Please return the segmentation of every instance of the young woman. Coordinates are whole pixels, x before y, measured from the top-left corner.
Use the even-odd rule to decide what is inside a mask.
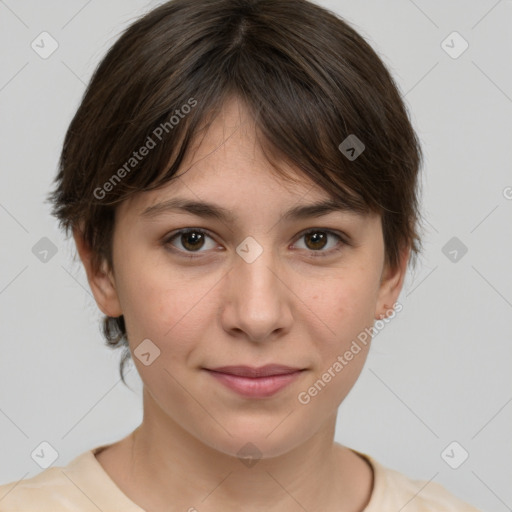
[[[143,382],[144,422],[126,438],[79,455],[65,467],[53,467],[28,480],[0,487],[0,510],[97,511],[308,511],[349,512],[476,511],[437,484],[412,480],[378,463],[370,456],[333,442],[338,409],[360,374],[369,350],[373,325],[393,317],[409,260],[419,251],[417,184],[422,152],[395,83],[376,53],[349,25],[331,13],[305,0],[173,0],[153,10],[127,29],[97,68],[65,138],[53,201],[55,215],[73,236],[98,306],[105,315],[104,331],[109,344],[125,348],[122,364],[131,356]]]

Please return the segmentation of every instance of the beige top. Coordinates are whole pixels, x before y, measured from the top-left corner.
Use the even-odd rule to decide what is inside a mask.
[[[142,508],[135,504],[120,490],[95,457],[95,453],[108,445],[104,445],[80,454],[64,467],[51,467],[31,478],[6,484],[0,486],[0,512],[145,512]],[[398,472],[383,466],[366,454],[355,452],[367,460],[373,468],[374,484],[370,501],[364,512],[396,512],[404,508],[404,512],[481,512],[458,499],[438,483],[412,480]]]

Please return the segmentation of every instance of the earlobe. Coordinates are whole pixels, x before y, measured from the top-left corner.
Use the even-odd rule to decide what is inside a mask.
[[[375,319],[382,319],[389,315],[393,309],[393,305],[395,304],[402,289],[407,269],[410,253],[410,247],[406,247],[401,252],[399,262],[395,269],[386,265],[382,275],[378,298],[376,306]]]
[[[92,293],[99,308],[105,315],[112,317],[119,317],[122,313],[112,270],[108,268],[108,263],[104,259],[101,263],[100,268],[96,268],[93,264],[92,251],[85,241],[81,231],[77,228],[73,228],[73,235],[79,256],[84,266]]]

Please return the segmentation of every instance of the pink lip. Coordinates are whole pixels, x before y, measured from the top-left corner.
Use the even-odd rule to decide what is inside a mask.
[[[280,365],[267,365],[267,366],[256,368],[245,366],[230,366],[211,369],[205,369],[215,378],[227,387],[244,396],[255,398],[265,398],[273,395],[285,387],[298,377],[301,373],[303,369],[289,367]]]

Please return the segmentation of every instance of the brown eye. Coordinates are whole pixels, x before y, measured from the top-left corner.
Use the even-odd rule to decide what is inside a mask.
[[[331,255],[335,252],[343,249],[345,245],[349,245],[344,238],[331,230],[312,229],[306,232],[303,232],[296,243],[304,241],[304,246],[299,248],[304,249],[311,254],[310,256],[318,257]]]
[[[172,246],[172,249],[182,253],[201,253],[206,252],[207,249],[213,249],[216,245],[211,236],[210,236],[203,230],[196,228],[191,228],[189,229],[184,229],[177,232],[165,240],[164,245]],[[208,248],[207,240],[210,239],[210,245]]]
[[[327,237],[325,233],[318,231],[314,231],[316,232],[311,232],[304,235],[306,242],[307,248],[314,250],[319,250],[324,248],[327,242]]]
[[[187,250],[194,251],[201,248],[204,244],[204,234],[196,231],[193,231],[181,234],[180,240],[182,244]]]

